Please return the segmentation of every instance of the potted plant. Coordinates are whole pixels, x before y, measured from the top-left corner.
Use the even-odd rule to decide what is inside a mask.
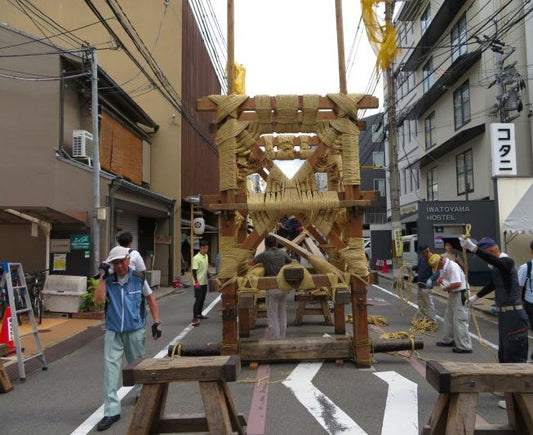
[[[104,317],[104,304],[96,305],[94,301],[94,297],[96,288],[98,284],[98,280],[91,277],[87,278],[87,292],[80,296],[81,300],[80,304],[79,313],[73,313],[72,316],[74,318],[80,318],[103,319]]]

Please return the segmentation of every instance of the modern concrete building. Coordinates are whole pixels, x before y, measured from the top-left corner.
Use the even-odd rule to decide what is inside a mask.
[[[168,283],[179,277],[182,264],[182,236],[190,232],[190,206],[183,198],[192,195],[218,193],[218,154],[210,128],[211,115],[195,112],[196,99],[220,92],[220,85],[197,22],[188,1],[145,2],[138,0],[123,2],[96,0],[43,1],[37,0],[26,6],[0,0],[0,22],[34,37],[39,42],[19,43],[3,40],[0,47],[0,85],[2,89],[2,111],[6,114],[6,107],[16,108],[12,116],[2,116],[2,130],[8,132],[10,151],[0,165],[9,172],[18,167],[17,186],[23,186],[24,173],[41,174],[49,165],[31,150],[43,142],[47,130],[46,147],[58,153],[52,155],[54,163],[64,157],[74,160],[76,171],[86,172],[81,196],[70,177],[50,184],[42,183],[37,196],[30,189],[13,192],[11,200],[2,192],[0,203],[1,210],[15,205],[29,212],[28,206],[64,211],[82,211],[85,230],[89,232],[94,214],[90,161],[81,158],[73,159],[72,144],[73,130],[82,130],[81,137],[89,138],[93,131],[88,116],[90,112],[90,75],[78,79],[85,86],[71,90],[71,82],[64,76],[87,72],[88,49],[97,48],[100,71],[107,80],[99,81],[100,151],[102,168],[109,173],[109,182],[101,185],[100,258],[114,245],[116,232],[129,229],[135,236],[135,242],[150,268],[160,270],[162,283]],[[209,238],[216,239],[216,217],[205,213]],[[42,258],[24,269],[43,269],[46,256],[43,249]],[[12,261],[20,257],[3,248],[3,259]],[[40,44],[40,55],[29,56],[27,50]],[[45,214],[34,214],[44,222],[53,223]],[[20,101],[18,96],[29,88],[33,90]],[[23,120],[20,113],[31,113],[33,117]],[[133,152],[137,157],[135,161],[124,159]],[[46,77],[61,77],[54,82],[45,82]],[[2,179],[12,180],[3,170]],[[84,250],[82,255],[92,257],[92,253]],[[120,98],[129,108],[119,105]],[[71,191],[63,195],[61,187]],[[55,205],[51,198],[62,203]],[[125,148],[117,154],[117,147]],[[21,246],[27,256],[26,245]]]
[[[473,237],[482,237],[481,228],[497,239],[503,239],[502,226],[506,218],[531,183],[533,173],[531,105],[533,46],[531,38],[531,3],[522,1],[498,2],[446,0],[432,1],[407,1],[400,4],[394,17],[399,53],[393,64],[396,118],[394,122],[398,149],[398,173],[400,184],[400,211],[404,233],[424,232],[428,244],[440,249],[442,236],[464,232],[466,224],[471,224]],[[491,125],[496,123],[510,124],[516,139],[512,151],[516,156],[507,172],[495,169],[504,160],[498,146],[498,131],[508,133],[507,124],[491,132]],[[508,248],[510,252],[516,251],[517,260],[525,259],[529,252],[523,243],[518,241]],[[476,205],[484,201],[493,201],[493,217],[479,215]],[[447,202],[445,212],[438,208],[441,201]],[[390,90],[385,89],[386,103]]]

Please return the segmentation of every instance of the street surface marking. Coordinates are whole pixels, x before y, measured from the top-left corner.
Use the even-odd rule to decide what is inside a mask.
[[[248,435],[261,435],[265,433],[266,418],[268,398],[268,394],[270,375],[270,364],[258,366],[256,377],[257,379],[254,389],[248,417],[247,432]]]
[[[366,434],[366,432],[353,421],[344,411],[338,407],[325,395],[312,384],[312,380],[320,369],[323,363],[311,362],[300,363],[283,382],[283,383],[296,397],[318,422],[328,434]]]
[[[84,435],[90,432],[104,416],[104,405],[102,405],[92,414],[77,428],[70,435]],[[153,358],[161,358],[168,355],[168,347],[184,338],[189,332],[195,328],[190,323],[182,332],[171,340],[161,351],[156,354]],[[122,386],[117,392],[118,397],[120,401],[135,387],[133,386],[126,387]],[[221,299],[221,294],[211,302],[211,303],[203,312],[204,315],[208,314]]]
[[[373,374],[389,384],[381,435],[394,435],[398,434],[407,435],[418,435],[418,407],[417,384],[409,380],[397,373],[392,371],[375,373]]]

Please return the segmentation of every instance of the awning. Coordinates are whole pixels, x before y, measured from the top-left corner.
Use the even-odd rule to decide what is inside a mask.
[[[503,226],[504,233],[516,234],[525,233],[533,233],[533,184],[526,192],[505,220]]]
[[[20,213],[27,215],[39,220],[55,225],[87,225],[87,212],[74,212],[60,211],[47,207],[7,207],[0,209],[0,224],[28,224],[28,220],[27,220],[17,214]],[[10,212],[12,209],[16,213]]]

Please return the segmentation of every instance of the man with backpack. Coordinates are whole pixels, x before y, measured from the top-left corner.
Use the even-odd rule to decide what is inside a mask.
[[[532,269],[532,265],[533,259],[519,266],[518,273],[518,282],[524,305],[524,308],[527,314],[529,319],[530,326],[533,330],[533,286],[531,276]],[[533,240],[530,244],[531,257],[533,258]],[[532,353],[531,359],[533,359],[533,355]]]

